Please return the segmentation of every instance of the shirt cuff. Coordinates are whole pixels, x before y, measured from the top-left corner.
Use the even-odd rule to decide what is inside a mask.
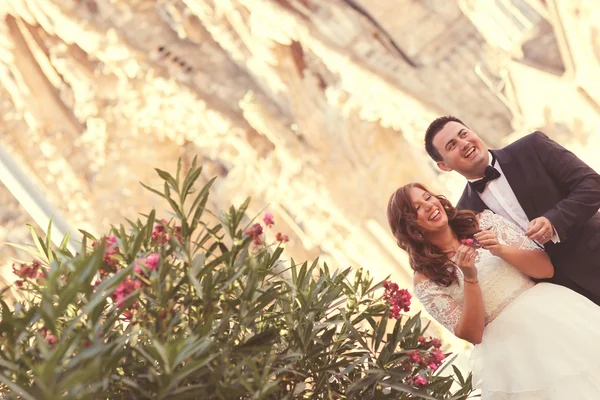
[[[553,235],[551,239],[552,242],[556,244],[556,243],[560,243],[560,237],[559,237],[557,232],[555,228],[553,226]]]

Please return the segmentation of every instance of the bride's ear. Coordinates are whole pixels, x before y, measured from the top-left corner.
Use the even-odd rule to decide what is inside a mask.
[[[453,169],[448,166],[442,161],[439,161],[436,163],[439,169],[443,171],[448,172],[453,171]]]

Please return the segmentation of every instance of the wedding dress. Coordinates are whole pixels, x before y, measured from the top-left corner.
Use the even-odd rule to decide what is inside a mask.
[[[535,284],[526,275],[486,250],[478,249],[475,263],[482,294],[485,312],[485,327],[482,342],[474,347],[471,357],[471,364],[475,383],[479,382],[483,400],[600,400],[600,307],[581,295],[564,287],[548,283]],[[460,319],[464,300],[463,289],[463,278],[459,271],[459,282],[445,288],[429,280],[418,282],[415,287],[415,294],[430,314],[452,332]],[[489,211],[485,211],[479,216],[480,226],[491,228],[497,235],[501,243],[517,246],[522,249],[538,249],[537,245],[526,237],[518,227],[504,218]]]

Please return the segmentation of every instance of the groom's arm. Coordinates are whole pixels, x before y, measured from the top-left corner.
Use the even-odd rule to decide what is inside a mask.
[[[571,152],[550,139],[543,132],[536,131],[533,135],[533,148],[539,159],[549,174],[563,191],[567,193],[567,197],[560,201],[543,215],[551,222],[562,242],[567,239],[567,232],[573,227],[581,225],[594,215],[600,207],[600,175]]]

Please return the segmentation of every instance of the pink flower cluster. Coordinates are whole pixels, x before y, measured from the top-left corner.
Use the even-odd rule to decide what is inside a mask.
[[[397,284],[389,281],[385,281],[384,284],[385,291],[384,295],[384,299],[390,304],[390,313],[389,318],[393,318],[398,319],[402,311],[406,312],[410,311],[411,298],[411,294],[405,289],[399,289]]]
[[[117,304],[117,308],[122,308],[124,302],[127,297],[136,290],[142,288],[142,282],[136,279],[132,280],[131,277],[127,276],[124,281],[120,283],[116,290],[112,293],[111,297],[115,302]]]
[[[289,237],[287,235],[283,234],[280,232],[279,231],[276,235],[276,239],[278,242],[285,243],[289,241]]]
[[[103,258],[104,262],[112,267],[117,267],[118,260],[113,256],[118,253],[117,237],[111,235],[106,237],[105,244],[105,252]]]
[[[57,339],[54,335],[50,334],[48,329],[44,327],[40,330],[40,334],[44,337],[46,341],[50,346],[51,348],[55,346],[54,345]]]
[[[259,223],[255,223],[244,232],[247,236],[251,238],[255,245],[260,245],[264,244],[264,240],[263,235],[264,231],[263,226]],[[273,214],[269,213],[265,213],[263,220],[266,227],[271,228],[275,225]],[[276,241],[281,243],[285,243],[289,241],[289,237],[286,235],[279,232],[276,235]]]
[[[271,228],[274,224],[274,218],[273,214],[266,212],[263,218],[263,221],[267,227]]]
[[[163,219],[161,219],[162,224],[155,224],[152,231],[151,238],[154,243],[157,243],[164,244],[168,242],[170,238],[167,232],[165,227],[167,226],[168,222],[167,220]]]
[[[141,264],[145,265],[148,269],[152,270],[156,270],[158,268],[158,264],[160,259],[159,253],[151,253],[145,258],[138,258],[135,263],[134,267],[134,271],[139,274],[143,274],[142,266]]]
[[[442,341],[440,339],[434,338],[430,336],[429,339],[428,339],[423,336],[419,336],[418,341],[420,344],[425,346],[425,348],[429,348],[432,347],[440,349],[442,345]]]
[[[428,382],[425,376],[418,376],[413,379],[413,384],[417,387],[422,387],[426,386]]]
[[[165,219],[161,219],[159,223],[154,225],[151,237],[152,242],[155,244],[165,244],[170,240],[170,236],[168,232],[167,233],[168,221]],[[181,226],[176,226],[173,228],[175,232],[174,237],[181,243],[183,243],[183,240],[181,236]]]
[[[21,279],[17,280],[15,283],[18,287],[22,287],[26,281],[32,279],[39,280],[44,277],[44,272],[41,268],[41,265],[38,260],[34,260],[31,264],[21,263],[18,269],[13,263],[13,273]]]
[[[263,232],[263,228],[261,224],[257,223],[254,223],[250,228],[246,230],[245,234],[251,238],[256,245],[261,245],[265,242],[264,241],[262,237]]]
[[[418,364],[424,367],[428,367],[433,371],[437,370],[443,361],[446,357],[444,353],[438,348],[434,348],[434,350],[425,351],[421,350],[412,350],[407,353],[408,357],[409,364],[405,365],[407,371],[411,368],[411,364]]]
[[[100,269],[100,274],[105,277],[110,272],[115,272],[118,265],[118,259],[116,256],[119,252],[119,248],[117,243],[117,239],[114,235],[110,235],[105,238],[105,251],[103,257],[104,263],[110,267],[110,271],[103,268]],[[93,242],[91,247],[96,247],[100,242]]]

